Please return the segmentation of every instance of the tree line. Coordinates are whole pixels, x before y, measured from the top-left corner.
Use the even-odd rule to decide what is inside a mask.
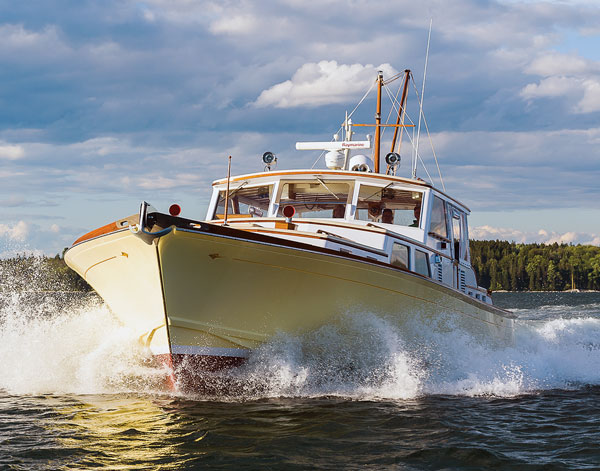
[[[0,259],[0,291],[90,291],[93,289],[77,273],[67,266],[63,258],[59,255],[52,257],[25,254],[21,254],[12,258],[6,259]]]
[[[600,290],[600,247],[583,245],[551,244],[525,244],[496,240],[470,240],[471,264],[477,275],[478,285],[492,290],[523,291],[561,291],[575,288],[587,290]],[[9,259],[0,259],[0,290],[71,291],[91,291],[91,287],[75,272],[66,265],[62,256],[48,257],[22,254]]]
[[[560,291],[572,289],[593,290],[600,290],[600,247],[585,245],[549,244],[518,244],[513,242],[484,240],[470,240],[471,264],[477,275],[478,285],[493,290],[522,291]]]

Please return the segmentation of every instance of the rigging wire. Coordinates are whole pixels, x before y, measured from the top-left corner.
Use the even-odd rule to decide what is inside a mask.
[[[372,82],[371,85],[367,91],[364,95],[359,102],[348,116],[349,119],[353,114],[366,98],[369,94],[377,82],[377,80],[376,80]]]
[[[383,83],[386,84],[390,83],[395,80],[401,76],[403,76],[403,79],[399,86],[395,96],[393,98],[391,93],[388,88],[384,88],[391,102],[392,107],[391,108],[386,121],[388,125],[392,112],[400,113],[400,106],[398,103],[398,96],[401,90],[404,83],[404,73],[399,73],[391,79]],[[399,144],[399,148],[401,146],[402,136],[403,130],[405,129],[401,128],[401,132]],[[407,114],[403,112],[402,120],[402,124],[404,124],[404,115]],[[387,128],[384,128],[381,138],[384,135]],[[394,149],[391,150],[393,153]]]
[[[433,179],[429,173],[425,164],[423,160],[419,155],[418,158],[422,165],[429,179],[433,186]]]
[[[438,172],[438,173],[443,190],[446,191],[445,186],[439,165],[433,142],[428,126],[426,118],[424,112],[423,113],[422,118],[425,125],[426,130],[432,151]],[[413,79],[412,83],[418,100],[420,99],[418,90],[415,82]],[[414,158],[419,158],[423,163],[423,160],[417,152]],[[416,164],[415,167],[416,169]]]
[[[388,79],[383,81],[383,84],[384,86],[389,84],[398,79],[399,77],[403,75],[403,72],[400,72]]]
[[[425,125],[427,133],[430,143],[432,151],[434,157],[438,172],[441,184],[444,191],[446,191],[445,185],[443,179],[434,146],[428,127],[427,121],[425,117],[425,115],[423,115],[423,121]]]
[[[413,147],[415,155],[413,169],[413,179],[416,175],[417,159],[420,161],[430,181],[434,182],[423,160],[418,152],[421,119],[424,123],[434,158],[443,190],[446,191],[439,164],[425,115],[423,109],[422,102],[413,76],[410,74],[409,78],[412,82],[416,94],[417,100],[420,105],[418,130],[416,140],[413,128],[413,137],[408,132],[407,135]],[[387,125],[393,111],[400,112],[400,108],[398,102],[398,96],[405,80],[402,80],[394,97],[388,88],[384,88],[390,100],[392,107],[385,122]],[[349,120],[370,93],[377,82],[375,79],[354,108],[348,115]],[[384,82],[385,86],[402,77],[404,73],[399,73]],[[311,167],[312,170],[326,153],[324,149],[317,158]],[[403,125],[406,117],[411,124],[415,124],[408,113],[403,112],[402,121]],[[399,147],[400,148],[404,131],[404,127],[401,128]],[[337,132],[343,132],[345,126],[341,125]],[[384,128],[381,134],[381,139],[385,133],[386,128]],[[425,74],[424,74],[423,93],[424,93]],[[425,72],[427,68],[427,59],[426,57]],[[429,39],[428,41],[427,56],[429,48]]]
[[[397,103],[397,97],[400,91],[401,87],[399,87],[398,92],[397,92],[395,97],[392,97],[392,95],[389,90],[390,89],[384,88],[383,88],[386,92],[392,104],[392,107],[391,107],[385,122],[385,124],[389,124],[392,113],[393,112],[395,111],[395,103]],[[381,133],[381,139],[382,139],[384,135],[387,128],[388,127],[384,127]]]
[[[352,111],[347,117],[347,119],[350,119],[351,117],[358,108],[366,98],[369,94],[377,82],[377,80],[376,80],[371,83],[371,84],[369,88],[355,107]],[[313,169],[321,158],[325,155],[325,151],[322,151],[311,167],[311,169]],[[338,129],[337,133],[339,133],[343,131],[344,127],[344,125],[343,125]],[[332,138],[330,142],[334,142]]]
[[[418,151],[420,136],[421,121],[423,113],[423,102],[425,86],[428,61],[430,43],[432,24],[432,17],[430,21],[426,54],[423,79],[422,88],[421,98],[419,106],[419,116],[417,136],[416,146],[415,153],[415,157],[412,174],[413,178],[417,177],[416,176],[416,172]]]

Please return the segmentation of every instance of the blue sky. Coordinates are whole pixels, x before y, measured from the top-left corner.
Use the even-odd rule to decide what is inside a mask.
[[[84,232],[136,211],[142,199],[165,211],[173,201],[182,204],[184,217],[204,218],[212,180],[225,176],[227,155],[233,155],[233,173],[261,171],[260,155],[268,149],[278,154],[280,168],[310,167],[317,155],[293,150],[296,140],[328,140],[364,93],[379,67],[390,73],[410,68],[420,90],[430,17],[433,23],[424,110],[448,192],[471,207],[471,236],[533,242],[600,243],[600,7],[596,2],[472,1],[379,2],[363,0],[282,1],[104,0],[0,1],[0,255],[26,249],[55,255]],[[432,177],[437,175],[426,135],[419,149]],[[371,122],[374,109],[374,95],[357,112],[356,121]],[[415,94],[411,92],[408,111],[417,119]],[[404,149],[402,172],[408,173],[409,150]]]

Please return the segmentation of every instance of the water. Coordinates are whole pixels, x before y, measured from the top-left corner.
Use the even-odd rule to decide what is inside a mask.
[[[332,325],[300,337],[280,336],[255,353],[246,366],[230,374],[245,385],[236,395],[213,397],[189,393],[170,394],[161,388],[165,371],[152,365],[132,333],[118,324],[96,296],[61,293],[20,293],[6,288],[0,295],[0,469],[266,469],[495,469],[518,470],[600,469],[600,293],[496,293],[496,304],[514,310],[519,317],[515,347],[502,348],[485,345],[459,331],[440,333],[416,324],[399,333],[386,319],[371,313],[348,313],[342,328]]]

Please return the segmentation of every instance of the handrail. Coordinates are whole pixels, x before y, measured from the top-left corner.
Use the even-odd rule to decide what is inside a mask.
[[[134,224],[129,226],[129,230],[147,244],[150,245],[154,240],[171,232],[173,228],[173,226],[166,228],[156,232],[150,232],[145,229],[147,226],[148,211],[149,207],[154,212],[159,212],[145,201],[143,201],[140,206],[139,219],[139,224]]]

